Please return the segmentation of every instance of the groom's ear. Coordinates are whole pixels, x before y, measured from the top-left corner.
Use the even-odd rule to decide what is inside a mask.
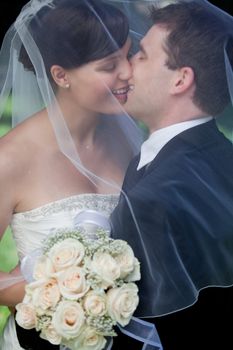
[[[178,68],[174,77],[173,83],[171,87],[171,91],[170,91],[172,95],[176,95],[181,94],[187,91],[192,87],[194,86],[194,72],[192,68],[190,67],[183,67],[179,69]]]

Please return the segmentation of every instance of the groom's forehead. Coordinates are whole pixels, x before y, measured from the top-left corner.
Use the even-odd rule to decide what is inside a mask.
[[[162,49],[169,33],[169,32],[165,27],[158,25],[153,25],[143,38],[140,43],[140,47],[142,51],[148,51],[148,50],[152,51],[155,49],[161,48]]]

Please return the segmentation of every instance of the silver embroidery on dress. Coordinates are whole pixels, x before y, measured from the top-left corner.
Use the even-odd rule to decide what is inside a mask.
[[[14,217],[18,217],[20,216],[26,219],[34,218],[32,217],[36,216],[45,216],[57,213],[61,211],[68,211],[90,209],[97,211],[111,213],[118,203],[119,195],[115,194],[98,194],[88,193],[86,194],[81,194],[72,196],[46,204],[37,208],[24,212],[14,214]]]

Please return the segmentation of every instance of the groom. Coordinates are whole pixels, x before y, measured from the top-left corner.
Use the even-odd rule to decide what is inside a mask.
[[[133,78],[131,82],[134,90],[128,94],[127,110],[132,116],[145,122],[150,130],[150,137],[142,146],[140,155],[130,165],[126,175],[119,203],[112,216],[113,237],[127,240],[134,250],[135,255],[141,262],[142,279],[139,283],[140,302],[136,315],[140,317],[155,317],[146,320],[155,323],[165,350],[177,350],[204,349],[203,340],[207,349],[233,349],[232,329],[233,295],[232,287],[233,279],[233,145],[216,126],[216,118],[230,103],[224,58],[224,43],[228,43],[226,49],[229,60],[233,61],[233,48],[226,23],[213,12],[196,2],[174,4],[160,9],[152,9],[153,25],[141,42],[140,51],[132,58]],[[141,349],[142,344],[120,335],[114,342],[122,342],[127,349]],[[230,34],[233,32],[231,23]]]

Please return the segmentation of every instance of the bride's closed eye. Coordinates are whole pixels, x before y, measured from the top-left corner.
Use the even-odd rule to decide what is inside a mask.
[[[101,68],[103,69],[100,70],[107,72],[111,72],[115,70],[117,65],[115,64],[117,63],[112,63],[110,64],[109,64]]]

